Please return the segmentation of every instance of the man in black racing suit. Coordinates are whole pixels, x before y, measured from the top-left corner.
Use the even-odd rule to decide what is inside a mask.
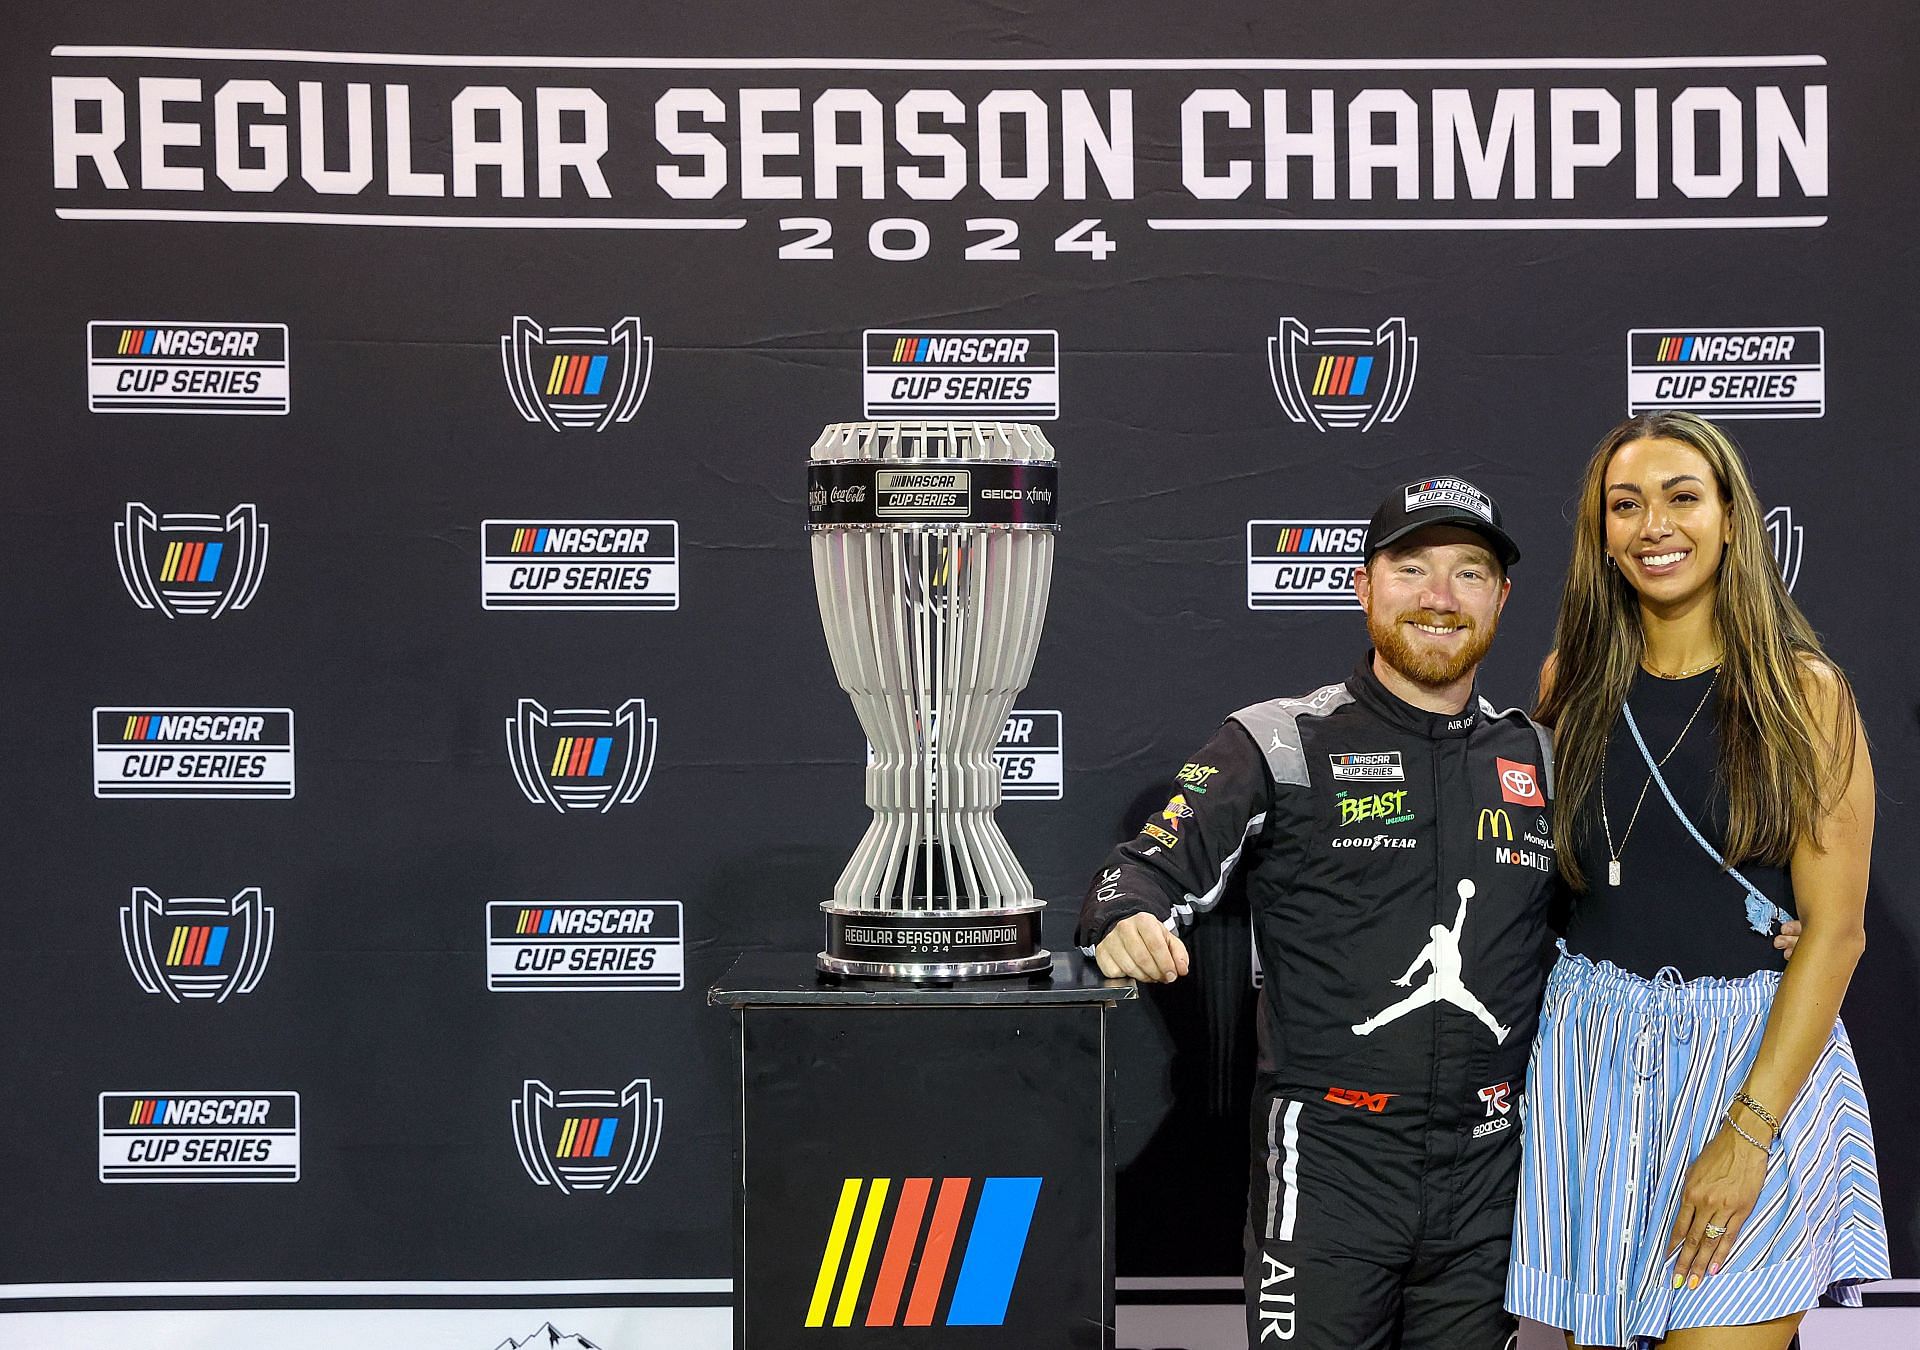
[[[1244,870],[1263,973],[1246,1264],[1249,1342],[1330,1350],[1501,1350],[1516,1331],[1502,1304],[1519,1150],[1518,1109],[1545,975],[1546,897],[1556,858],[1550,827],[1550,740],[1522,711],[1497,711],[1473,686],[1519,556],[1490,498],[1466,481],[1443,477],[1399,487],[1373,516],[1355,584],[1375,647],[1344,682],[1237,711],[1178,774],[1168,806],[1110,855],[1083,904],[1079,936],[1107,973],[1170,981],[1188,970],[1177,925],[1217,901],[1233,868]]]

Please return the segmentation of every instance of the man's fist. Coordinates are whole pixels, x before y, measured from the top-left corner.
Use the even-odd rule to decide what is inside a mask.
[[[1095,957],[1102,974],[1109,977],[1128,977],[1144,982],[1165,983],[1189,973],[1190,961],[1186,946],[1160,920],[1149,914],[1137,913],[1120,920],[1095,947]]]

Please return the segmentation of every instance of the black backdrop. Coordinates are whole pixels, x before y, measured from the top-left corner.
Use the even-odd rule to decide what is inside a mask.
[[[1401,480],[1458,471],[1497,495],[1527,553],[1484,686],[1502,704],[1529,698],[1565,562],[1568,502],[1587,447],[1627,410],[1629,338],[1797,330],[1802,355],[1820,334],[1821,414],[1731,421],[1798,566],[1794,592],[1857,683],[1882,785],[1867,952],[1846,1008],[1877,1117],[1897,1273],[1920,1274],[1920,1172],[1900,1126],[1920,1105],[1911,1037],[1920,940],[1913,902],[1917,644],[1896,610],[1917,487],[1901,413],[1913,292],[1912,19],[1904,6],[1596,5],[1577,15],[1464,4],[1359,11],[1130,5],[1067,13],[766,3],[712,10],[272,3],[235,11],[111,4],[14,16],[3,95],[10,434],[0,504],[14,537],[0,738],[7,821],[0,1150],[9,1178],[0,1263],[15,1308],[118,1306],[142,1281],[345,1282],[652,1280],[661,1301],[726,1301],[731,1091],[725,1019],[701,993],[741,950],[801,947],[863,821],[860,732],[825,656],[801,528],[801,461],[822,424],[861,417],[865,330],[1057,332],[1063,521],[1051,614],[1023,709],[1061,712],[1063,793],[1001,808],[1063,945],[1088,871],[1226,710],[1337,678],[1364,641],[1354,610],[1249,608],[1249,522],[1352,521]],[[1200,930],[1201,976],[1153,996],[1122,1022],[1122,1275],[1228,1274],[1237,1268],[1249,958],[1230,914]],[[297,769],[291,800],[155,800],[94,795],[92,710],[290,708]],[[103,1185],[100,1095],[298,1092],[300,1180],[287,1185]],[[482,522],[676,521],[681,595],[675,609],[507,612],[481,606]],[[681,901],[684,987],[592,993],[489,990],[485,906],[577,900]],[[88,378],[113,380],[123,332],[186,323],[285,325],[290,405],[284,416],[91,411]],[[114,527],[136,502],[162,516],[256,506],[270,541],[253,602],[211,618],[141,609],[115,561]],[[615,1194],[563,1194],[522,1168],[509,1109],[527,1086],[614,1092],[641,1078],[665,1105],[654,1166]],[[135,896],[228,898],[254,886],[275,915],[270,954],[253,991],[198,1002],[142,991],[118,923]],[[638,410],[598,432],[528,422],[510,396],[500,345],[519,315],[551,328],[638,322],[653,359]],[[658,741],[644,792],[605,811],[560,811],[521,792],[502,733],[524,698],[551,710],[644,704]],[[1411,379],[1400,414],[1363,430],[1296,423],[1277,400],[1268,342],[1289,318],[1317,331],[1404,322],[1419,359],[1377,354],[1375,377]],[[1497,90],[1534,119],[1535,192],[1436,189],[1433,109],[1466,89],[1484,137]],[[466,87],[509,89],[524,110],[524,195],[482,166],[472,196],[455,195],[452,99]],[[607,110],[604,198],[573,168],[540,196],[539,89],[593,89]],[[236,127],[291,126],[285,182],[237,191],[218,176],[216,90],[232,79],[279,90],[285,111],[238,106]],[[1260,145],[1268,89],[1286,89],[1296,132],[1322,89],[1338,119],[1325,197],[1296,157],[1288,195],[1272,195]],[[322,86],[330,170],[347,169],[346,87],[370,83],[370,185],[329,195],[303,183],[299,81]],[[896,142],[897,102],[909,89],[953,90],[955,197],[914,199],[896,171],[942,169]],[[868,198],[858,169],[816,176],[813,109],[822,96],[873,109],[884,151]],[[741,89],[795,90],[796,111],[765,115],[791,196],[751,195],[740,154]],[[1673,175],[1673,106],[1737,107],[1737,143],[1703,112],[1696,161],[1741,166],[1728,196],[1687,195]],[[1619,159],[1587,169],[1552,128],[1597,88],[1621,110]],[[407,89],[412,170],[446,176],[441,197],[391,193],[388,84]],[[1395,133],[1372,107],[1408,109],[1407,165],[1353,178],[1349,107],[1378,143]],[[63,105],[82,137],[100,130],[102,95],[125,105],[117,175],[55,136]],[[1131,153],[1062,151],[1073,89],[1110,139],[1130,89]],[[667,89],[697,90],[679,124],[695,154],[669,155],[654,116]],[[673,198],[655,170],[701,171],[710,147],[721,178],[710,197]],[[141,79],[200,80],[184,101],[142,110]],[[1011,108],[1006,150],[979,151],[981,106]],[[1048,110],[1044,163],[1026,158],[1017,130],[1036,104]],[[1236,200],[1202,196],[1245,160],[1250,188]],[[1229,90],[1206,118],[1181,117],[1194,90]],[[1017,259],[964,256],[1005,231],[1005,220]],[[168,166],[203,169],[200,186],[161,187]],[[1638,99],[1660,110],[1647,160]],[[162,118],[201,143],[160,148]],[[1568,121],[1575,142],[1604,128],[1587,112]],[[360,53],[459,54],[372,64]]]

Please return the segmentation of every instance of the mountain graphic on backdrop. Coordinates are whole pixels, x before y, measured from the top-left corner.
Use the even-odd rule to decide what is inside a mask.
[[[582,1336],[561,1332],[548,1322],[525,1337],[518,1340],[510,1336],[497,1345],[494,1350],[603,1350],[598,1344]]]

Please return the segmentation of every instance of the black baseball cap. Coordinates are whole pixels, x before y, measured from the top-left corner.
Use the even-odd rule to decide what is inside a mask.
[[[1501,524],[1501,512],[1492,498],[1467,480],[1453,476],[1442,476],[1405,484],[1389,493],[1373,514],[1366,532],[1363,555],[1367,560],[1413,532],[1431,525],[1449,524],[1472,531],[1487,539],[1504,568],[1511,568],[1522,555]]]

